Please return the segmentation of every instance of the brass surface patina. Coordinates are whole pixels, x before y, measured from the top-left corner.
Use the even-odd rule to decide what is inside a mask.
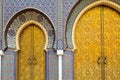
[[[18,54],[18,66],[17,71],[18,69],[17,76],[18,74],[17,79],[18,80],[45,80],[45,53],[44,49],[45,45],[45,40],[46,42],[44,32],[37,26],[33,24],[32,24],[28,26],[21,32],[20,39],[20,50]]]
[[[74,55],[74,80],[120,80],[120,13],[115,10],[109,7],[105,6],[101,5],[103,6],[98,6],[93,8],[89,10],[80,18],[76,24],[74,33],[74,37],[76,49]]]

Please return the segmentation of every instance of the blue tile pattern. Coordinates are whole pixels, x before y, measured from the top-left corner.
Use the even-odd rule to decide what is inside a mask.
[[[73,48],[72,35],[72,31],[74,23],[79,13],[88,5],[96,1],[97,0],[82,0],[80,1],[79,1],[71,11],[71,15],[70,13],[69,16],[67,20],[66,27],[66,33],[65,31],[66,35],[65,33],[66,37],[66,42],[67,48],[73,49],[71,48]]]
[[[3,12],[3,29],[4,31],[10,19],[18,12],[24,9],[29,8],[34,8],[41,11],[42,12],[47,15],[52,22],[55,27],[56,41],[57,46],[55,48],[57,47],[57,49],[64,49],[66,46],[71,49],[72,47],[73,49],[72,38],[72,30],[74,22],[80,11],[89,4],[97,0],[62,0],[62,4],[60,4],[59,5],[58,0],[2,0],[4,1]],[[8,51],[2,58],[2,76],[2,80],[15,80],[15,75],[16,69],[15,65],[16,61],[15,54],[12,52]],[[46,58],[47,72],[48,72],[46,76],[47,76],[46,80],[57,80],[58,76],[57,61],[57,57],[56,52],[52,51],[48,51],[46,54]],[[72,49],[71,51],[65,51],[64,55],[63,56],[63,80],[73,80],[73,78],[74,60],[73,62],[74,58]],[[59,23],[58,19],[59,17],[57,16],[61,16],[63,18],[59,20],[63,22],[60,23],[60,27],[59,28],[58,21]],[[58,15],[59,11],[58,7],[61,7],[62,14],[60,15]],[[113,1],[120,4],[120,1],[118,0],[110,0]],[[10,35],[13,36],[11,33],[15,33],[11,30],[10,33]],[[10,48],[14,48],[14,44],[13,46]],[[0,45],[1,46],[3,44],[0,44]],[[12,28],[13,27],[9,28],[12,29]],[[7,40],[10,41],[12,40]],[[74,9],[73,7],[74,5]],[[51,35],[51,32],[50,33]],[[1,39],[0,41],[1,42]],[[11,73],[13,74],[10,74]]]
[[[65,28],[68,17],[73,7],[78,1],[79,0],[63,0],[63,23],[64,29],[63,27],[64,34],[63,38],[64,42],[63,46],[64,44],[64,49],[66,47],[65,34],[66,28]]]
[[[16,67],[15,69],[16,65],[15,67],[16,63],[16,57],[15,52],[11,51],[6,51],[4,56],[2,56],[2,63],[1,61],[2,69],[2,80],[14,80],[16,76],[15,72],[16,74]]]
[[[58,65],[57,67],[58,63],[57,56],[55,52],[53,51],[49,51],[48,54],[49,54],[48,57],[49,61],[48,62],[49,67],[48,68],[48,74],[47,78],[50,78],[47,80],[58,80]]]
[[[74,65],[73,67],[74,62],[73,59],[74,58],[73,54],[74,56],[73,51],[67,51],[67,49],[64,53],[63,58],[63,80],[74,80],[73,77],[74,77],[73,74],[73,70],[74,68],[73,69]]]
[[[55,31],[53,26],[50,22],[47,18],[45,18],[47,17],[38,11],[33,10],[35,9],[30,9],[32,10],[23,11],[21,15],[20,13],[17,17],[16,15],[15,17],[9,26],[6,27],[8,27],[8,31],[6,33],[8,34],[4,36],[7,37],[7,47],[10,48],[15,48],[16,50],[16,35],[14,35],[18,33],[17,32],[21,25],[22,25],[26,22],[30,20],[33,20],[39,22],[42,26],[43,24],[43,26],[47,32],[48,37],[48,41],[47,48],[53,48],[54,46],[53,47],[54,43],[55,39],[54,41],[55,37]]]
[[[4,15],[4,28],[10,18],[14,15],[17,14],[15,13],[21,10],[29,7],[38,9],[39,10],[42,12],[43,12],[48,15],[49,15],[50,20],[53,21],[54,25],[56,25],[56,24],[57,19],[56,21],[57,16],[56,13],[57,15],[56,11],[57,5],[57,0],[4,0],[4,4],[3,11],[4,9],[3,13],[4,11],[3,17]]]

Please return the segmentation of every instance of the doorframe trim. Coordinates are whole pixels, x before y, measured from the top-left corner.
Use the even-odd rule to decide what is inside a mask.
[[[16,34],[16,51],[15,49],[16,52],[20,51],[20,41],[19,40],[21,39],[19,39],[22,32],[27,26],[33,24],[37,26],[41,29],[42,29],[43,32],[45,36],[46,40],[44,50],[47,51],[48,37],[47,32],[44,28],[43,25],[42,25],[36,21],[32,20],[26,22],[22,25],[21,26],[18,30]]]

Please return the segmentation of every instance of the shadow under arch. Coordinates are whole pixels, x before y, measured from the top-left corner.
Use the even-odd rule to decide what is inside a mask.
[[[119,12],[120,12],[120,2],[118,1],[117,3],[117,0],[112,1],[106,0],[105,1],[103,0],[98,1],[94,0],[93,0],[86,2],[86,0],[80,0],[82,1],[77,1],[79,2],[75,4],[77,5],[75,5],[70,13],[70,15],[68,17],[66,25],[66,35],[65,33],[66,38],[66,42],[67,44],[66,49],[74,51],[76,48],[74,41],[74,34],[75,26],[79,18],[83,15],[84,15],[84,13],[93,8],[97,6],[104,5],[112,8]],[[83,3],[84,3],[84,5],[80,5]]]
[[[22,24],[18,26],[18,25],[14,27],[19,27],[25,23],[28,21],[32,21],[30,20],[35,21],[39,23],[43,26],[46,31],[46,33],[48,36],[48,43],[46,47],[46,51],[48,49],[54,49],[55,47],[54,46],[55,40],[56,42],[55,37],[55,30],[52,20],[49,19],[51,18],[47,17],[49,16],[45,14],[39,10],[38,10],[34,8],[26,8],[24,9],[23,9],[14,14],[10,19],[5,27],[4,31],[3,32],[2,45],[2,49],[5,50],[8,48],[8,44],[7,39],[8,31],[11,25],[14,21],[16,19],[18,19],[20,15],[25,14],[28,12],[34,12],[42,16],[47,22],[50,26],[44,26],[47,24],[44,25],[40,22],[36,20],[31,19],[27,20],[26,18],[26,21],[22,22],[23,24]],[[49,36],[49,30],[51,30],[52,28],[52,38],[50,34]],[[49,38],[52,39],[50,42]],[[17,32],[16,30],[16,32],[15,35]],[[52,40],[52,44],[51,42]]]

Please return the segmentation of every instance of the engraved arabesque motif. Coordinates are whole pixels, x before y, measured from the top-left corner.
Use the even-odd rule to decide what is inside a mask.
[[[74,79],[77,80],[101,80],[101,67],[102,66],[98,65],[97,61],[99,56],[100,56],[100,49],[101,47],[100,44],[101,46],[100,33],[101,35],[100,30],[100,7],[95,7],[97,8],[94,8],[85,13],[78,21],[75,27],[74,38],[76,46],[76,49],[74,55]]]
[[[44,50],[45,42],[46,41],[44,33],[38,26],[34,25],[29,25],[29,26],[25,28],[20,36],[22,37],[20,37],[20,41],[21,51],[19,53],[18,58],[19,56],[18,65],[17,69],[19,70],[17,74],[19,75],[17,76],[19,80],[23,80],[27,79],[28,80],[32,79],[33,80],[33,79],[36,80],[45,80],[46,74],[45,76],[46,72],[45,67],[46,66],[45,61],[45,55],[46,55]]]
[[[104,79],[105,76],[105,80],[119,80],[120,78],[120,57],[120,46],[119,48],[120,42],[120,13],[115,10],[109,7],[104,6],[104,13],[102,14],[103,16],[103,21],[104,21],[103,25],[101,25],[102,21],[100,20],[102,20],[100,16],[101,16],[101,12],[100,8],[102,7],[96,7],[92,9],[91,9],[82,16],[78,21],[76,25],[74,38],[75,40],[76,48],[74,56],[75,61],[74,63],[75,71],[74,69],[75,75],[74,75],[75,80],[95,80],[93,79],[99,80]],[[105,57],[105,67],[103,68],[101,68],[101,65],[96,61],[98,60],[100,55],[104,55]],[[103,29],[104,33],[102,34],[101,30]],[[101,49],[102,47],[100,46],[104,46],[104,48],[105,49]],[[104,74],[105,72],[105,75],[100,75],[103,74]],[[103,42],[101,41],[103,38]],[[105,71],[102,70],[106,69],[105,70]],[[101,37],[103,36],[104,38]],[[104,41],[104,45],[103,44]]]
[[[104,28],[105,32],[104,30],[105,34],[105,55],[107,58],[107,63],[105,67],[106,75],[106,80],[120,80],[120,13],[115,10],[114,9],[105,7],[104,10],[105,10],[104,15],[104,22],[105,30]]]

